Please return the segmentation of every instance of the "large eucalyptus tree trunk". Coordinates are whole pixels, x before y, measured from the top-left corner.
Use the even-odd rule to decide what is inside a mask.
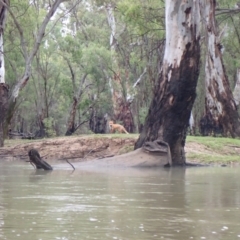
[[[4,58],[3,43],[4,25],[5,27],[6,12],[7,10],[5,6],[0,2],[0,147],[2,147],[4,143],[4,133],[5,117],[7,112],[8,104],[8,98],[9,90],[8,86],[5,82],[5,71]],[[6,1],[2,1],[5,3],[6,5]]]
[[[141,147],[145,141],[153,141],[157,139],[167,142],[170,148],[172,157],[172,165],[185,165],[186,163],[184,148],[187,129],[189,124],[189,120],[193,104],[196,97],[196,88],[199,71],[200,49],[200,37],[199,33],[200,17],[198,0],[191,0],[187,1],[183,0],[168,0],[165,7],[166,21],[166,44],[162,70],[159,77],[159,80],[155,87],[154,94],[144,126],[139,138],[135,145],[135,149]]]
[[[224,66],[223,62],[221,49],[220,38],[216,24],[215,17],[215,12],[216,0],[201,0],[201,9],[206,29],[207,47],[207,52],[205,68],[205,87],[206,91],[205,108],[205,117],[211,121],[213,125],[213,129],[217,128],[222,129],[224,137],[230,135],[233,137],[239,136],[240,134],[239,117],[233,95],[230,89],[229,83]]]

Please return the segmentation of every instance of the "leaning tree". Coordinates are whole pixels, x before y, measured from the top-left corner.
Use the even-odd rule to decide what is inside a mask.
[[[199,4],[198,0],[191,0],[187,1],[183,0],[168,0],[165,7],[166,27],[166,43],[162,69],[159,75],[159,79],[155,85],[153,98],[145,122],[144,127],[135,145],[135,149],[140,147],[147,141],[153,141],[158,139],[168,143],[172,157],[172,165],[185,165],[186,161],[184,149],[187,129],[189,124],[189,120],[193,104],[196,97],[196,86],[199,73],[200,51],[200,35],[199,31],[200,25],[200,17]]]
[[[212,129],[216,130],[220,129],[225,137],[226,136],[230,135],[233,137],[240,136],[240,124],[239,115],[237,110],[237,106],[233,95],[231,91],[229,82],[224,65],[223,61],[222,52],[222,46],[220,41],[221,33],[220,33],[216,22],[215,17],[216,0],[200,0],[201,6],[201,10],[203,18],[203,23],[205,27],[206,31],[206,37],[207,53],[205,65],[205,89],[206,93],[205,106],[205,115],[203,119],[208,125],[212,125]]]
[[[21,25],[13,11],[10,4],[10,0],[0,0],[0,109],[1,113],[0,118],[0,147],[2,147],[4,143],[4,130],[7,130],[6,123],[9,123],[14,113],[16,106],[17,99],[21,90],[25,87],[29,80],[31,76],[32,72],[32,64],[35,57],[39,49],[43,39],[45,35],[47,24],[52,20],[54,15],[61,3],[68,1],[66,0],[52,0],[47,3],[50,5],[46,5],[47,12],[38,29],[36,29],[36,34],[34,34],[34,41],[33,46],[27,46],[27,42],[25,37],[24,30]],[[24,69],[22,76],[18,79],[13,87],[10,93],[7,84],[6,86],[4,73],[5,71],[4,61],[3,42],[3,35],[4,25],[6,18],[6,11],[8,13],[15,25],[19,35],[20,40],[20,45],[19,47],[23,56],[25,64]],[[75,4],[82,0],[77,0]],[[30,5],[35,3],[29,3]],[[69,9],[65,11],[70,11]]]

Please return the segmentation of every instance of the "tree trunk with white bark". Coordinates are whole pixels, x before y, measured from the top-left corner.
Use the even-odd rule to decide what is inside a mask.
[[[166,44],[162,70],[159,77],[159,80],[155,87],[154,94],[144,126],[139,138],[135,145],[135,149],[141,147],[147,141],[153,141],[158,139],[168,143],[171,153],[173,166],[180,165],[182,166],[186,164],[185,151],[184,153],[185,140],[192,108],[196,95],[196,87],[199,73],[200,51],[200,35],[199,31],[200,23],[200,17],[199,4],[198,0],[191,0],[187,1],[183,0],[168,0],[165,7],[166,15]]]
[[[4,58],[3,39],[5,23],[7,10],[6,6],[0,2],[0,147],[2,147],[4,143],[4,136],[6,133],[7,129],[6,129],[4,128],[5,124],[5,117],[7,112],[8,106],[8,101],[9,89],[7,84],[5,84],[5,71]],[[6,4],[7,1],[2,1]],[[4,129],[5,129],[5,133],[4,134]]]
[[[233,95],[236,105],[239,106],[240,100],[240,69],[237,69],[236,78],[235,89],[234,87]]]
[[[205,115],[202,120],[208,120],[212,125],[213,132],[214,130],[221,129],[221,133],[225,136],[229,136],[235,137],[240,135],[239,114],[238,116],[237,107],[233,95],[231,91],[229,83],[223,63],[220,39],[220,35],[216,25],[215,14],[216,0],[201,0],[201,6],[202,16],[204,20],[206,32],[207,48],[207,52],[205,68],[205,87],[206,91],[205,108]]]

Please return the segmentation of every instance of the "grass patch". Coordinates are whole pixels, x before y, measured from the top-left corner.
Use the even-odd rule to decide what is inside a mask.
[[[188,143],[195,143],[197,149],[197,144],[201,144],[200,145],[205,147],[208,151],[204,152],[191,153],[191,152],[187,154],[187,158],[190,162],[191,160],[204,163],[229,164],[234,162],[235,163],[240,163],[240,139],[235,138],[237,139],[218,137],[204,137],[188,136],[186,141],[186,145]]]
[[[209,164],[229,164],[234,162],[235,163],[240,163],[240,157],[237,155],[217,155],[203,154],[199,153],[197,154],[193,153],[189,153],[187,157],[188,161],[199,162]]]
[[[240,140],[238,139],[226,138],[218,137],[204,137],[188,136],[186,142],[196,142],[200,144],[204,145],[209,148],[214,150],[221,151],[221,149],[222,149],[227,146],[230,147],[240,147]]]

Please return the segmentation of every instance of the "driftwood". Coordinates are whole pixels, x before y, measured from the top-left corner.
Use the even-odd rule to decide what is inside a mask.
[[[32,165],[36,167],[36,169],[53,170],[52,166],[50,165],[40,157],[40,155],[36,149],[31,149],[30,151],[29,149],[28,155],[30,160],[29,161]]]

